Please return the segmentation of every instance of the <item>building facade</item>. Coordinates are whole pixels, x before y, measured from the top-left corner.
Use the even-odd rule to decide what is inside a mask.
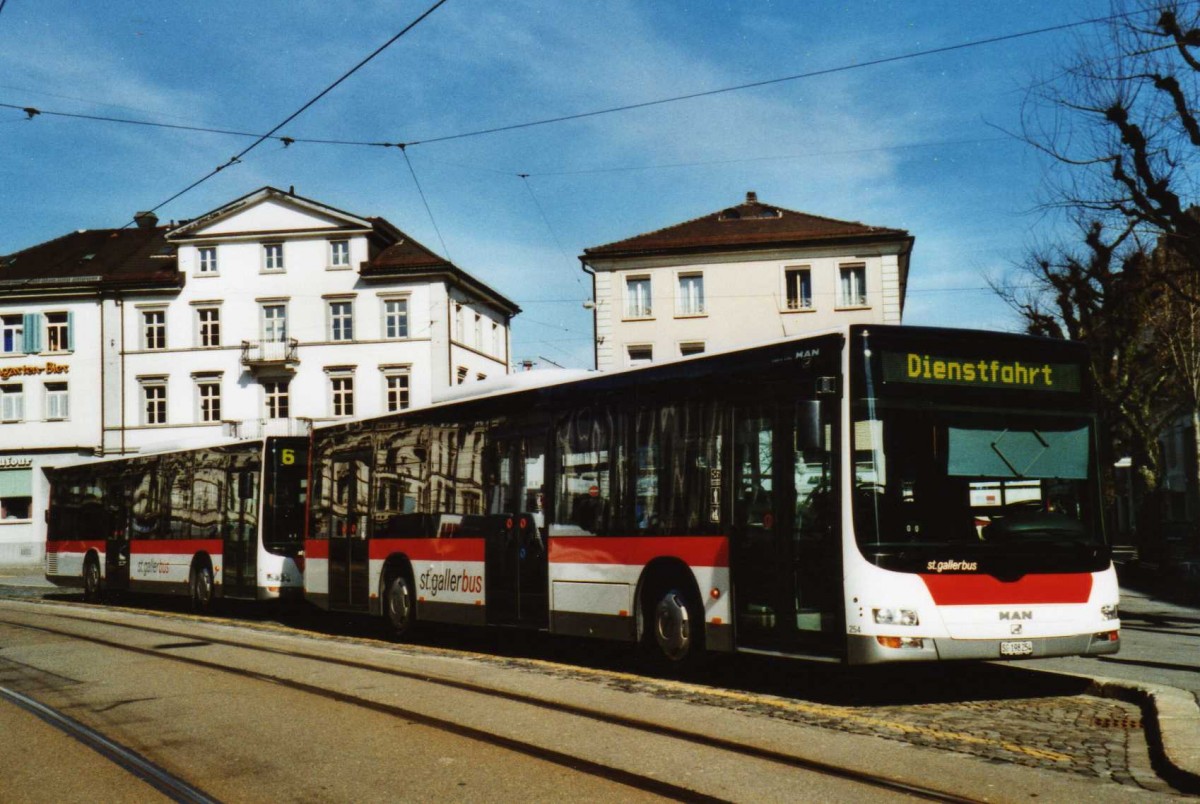
[[[819,217],[761,203],[752,191],[742,204],[686,222],[613,243],[586,249],[580,257],[584,270],[593,275],[596,367],[603,370],[669,360],[851,323],[901,324],[913,238],[905,231]]]
[[[137,228],[77,232],[0,259],[0,560],[0,564],[39,563],[44,540],[45,481],[40,468],[94,456],[130,453],[163,446],[305,432],[311,422],[375,415],[429,403],[440,390],[509,372],[509,321],[520,309],[501,294],[422,246],[384,219],[357,216],[268,186],[178,226],[160,227],[152,216],[140,216]]]

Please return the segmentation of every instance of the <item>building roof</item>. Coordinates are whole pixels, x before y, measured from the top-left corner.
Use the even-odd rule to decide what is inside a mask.
[[[616,258],[799,246],[905,240],[911,245],[912,238],[906,230],[880,227],[812,215],[762,203],[752,191],[741,204],[684,222],[615,242],[585,249],[581,259],[587,263],[592,258]]]
[[[518,305],[445,258],[440,256],[396,227],[384,218],[369,218],[374,227],[375,237],[382,247],[371,259],[360,267],[360,274],[365,279],[380,279],[425,276],[431,274],[442,274],[451,276],[463,287],[493,303],[510,315],[515,315],[521,311]]]
[[[137,228],[80,230],[0,258],[0,292],[37,288],[41,289],[70,286],[162,285],[169,287],[178,286],[181,282],[175,250],[165,239],[166,227],[142,226]]]

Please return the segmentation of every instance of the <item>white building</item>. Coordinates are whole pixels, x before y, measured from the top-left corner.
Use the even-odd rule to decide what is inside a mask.
[[[357,216],[268,186],[176,227],[159,227],[152,214],[140,216],[137,229],[79,231],[0,259],[0,564],[40,563],[44,538],[45,481],[39,468],[92,456],[129,453],[162,443],[212,442],[221,438],[302,433],[311,421],[368,416],[428,403],[437,390],[509,372],[509,322],[520,308],[494,290],[432,252],[383,219]]]
[[[752,191],[742,204],[686,222],[613,243],[586,249],[580,258],[585,271],[593,274],[596,366],[598,370],[662,361],[852,323],[901,324],[913,237],[905,231],[825,218],[763,204]]]

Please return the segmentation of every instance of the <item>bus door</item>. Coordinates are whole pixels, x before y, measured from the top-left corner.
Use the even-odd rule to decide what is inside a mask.
[[[823,409],[835,407],[805,400],[793,405],[757,405],[737,409],[734,416],[732,557],[738,645],[777,650],[836,647],[840,607],[841,571],[831,455],[833,430]]]
[[[330,606],[334,609],[367,611],[369,604],[369,558],[368,521],[370,498],[370,454],[336,455],[332,463],[332,491],[331,530],[329,537],[328,585]]]
[[[548,623],[548,563],[544,512],[545,438],[539,433],[497,439],[496,444],[497,481],[488,512],[494,525],[488,532],[485,553],[488,622],[546,627]]]
[[[748,647],[775,648],[780,646],[785,628],[788,591],[783,585],[787,575],[780,571],[783,548],[787,541],[781,537],[783,527],[779,519],[778,456],[776,411],[773,406],[743,406],[735,410],[732,478],[733,522],[730,544],[736,612],[737,644]]]
[[[791,481],[787,484],[788,506],[787,526],[791,535],[790,566],[795,624],[798,644],[837,653],[844,649],[844,618],[841,537],[834,456],[838,437],[835,424],[837,405],[832,401],[800,400],[788,414],[792,428],[787,446]]]
[[[132,486],[130,480],[124,477],[117,476],[103,478],[104,523],[106,544],[105,557],[105,577],[106,585],[109,590],[124,590],[128,588],[130,572],[130,506]]]
[[[259,469],[249,465],[240,465],[235,462],[228,472],[226,485],[225,520],[223,532],[222,586],[224,595],[239,597],[257,597],[257,572],[259,497]]]

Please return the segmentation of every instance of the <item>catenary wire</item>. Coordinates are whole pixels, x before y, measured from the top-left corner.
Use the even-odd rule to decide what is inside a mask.
[[[175,200],[219,173],[226,168],[238,163],[240,159],[320,100],[364,66],[423,21],[448,0],[437,0],[432,5],[404,28],[324,89],[269,131],[259,136],[255,141],[225,163],[217,167],[204,176],[149,210],[155,211]]]

